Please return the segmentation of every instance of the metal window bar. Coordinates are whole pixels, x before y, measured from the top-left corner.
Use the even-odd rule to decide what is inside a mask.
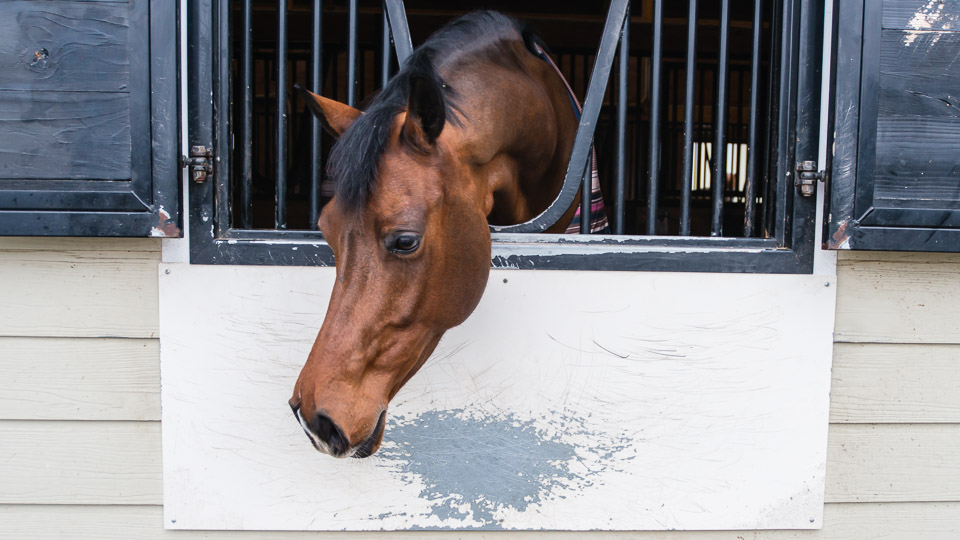
[[[628,73],[630,57],[629,45],[630,13],[628,5],[625,21],[621,31],[618,71],[617,108],[617,157],[616,180],[614,191],[614,203],[615,217],[613,221],[613,233],[620,235],[624,234],[625,228],[625,206],[624,208],[627,159],[626,152],[628,101]]]
[[[696,72],[697,13],[698,11],[697,0],[689,0],[687,36],[686,76],[685,85],[684,118],[683,162],[683,182],[681,188],[681,199],[680,236],[690,236],[690,219],[693,182],[693,151],[694,121],[694,99]]]
[[[321,185],[323,178],[322,153],[322,130],[319,120],[311,114],[310,121],[311,144],[310,155],[310,204],[309,227],[313,230],[318,229],[318,221],[321,205]],[[311,80],[309,89],[314,93],[322,94],[323,82],[323,61],[322,0],[314,0],[312,13],[311,58]]]
[[[713,148],[713,180],[714,196],[711,230],[711,236],[722,236],[724,203],[726,178],[726,140],[727,94],[729,53],[729,34],[730,0],[722,0],[721,5],[719,55],[718,59],[716,101],[714,118],[715,130],[715,140]]]
[[[652,70],[651,83],[649,162],[648,204],[647,215],[647,235],[657,235],[657,220],[660,159],[660,112],[662,56],[663,0],[654,0]]]
[[[242,32],[243,38],[241,56],[242,102],[240,149],[241,153],[241,167],[239,187],[239,220],[242,227],[250,228],[252,220],[251,209],[253,141],[253,86],[254,82],[252,50],[252,0],[244,0],[242,8]]]
[[[275,229],[287,229],[286,203],[287,181],[287,87],[287,0],[278,0],[276,72],[276,152],[275,173],[276,177],[275,206]]]

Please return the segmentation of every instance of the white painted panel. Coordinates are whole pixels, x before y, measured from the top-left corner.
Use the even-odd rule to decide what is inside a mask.
[[[711,529],[816,528],[821,526],[835,286],[833,280],[819,276],[528,271],[495,271],[479,309],[465,324],[449,332],[431,360],[396,397],[391,407],[384,446],[374,459],[342,461],[315,452],[291,415],[286,400],[321,322],[334,274],[330,268],[219,267],[172,264],[161,270],[161,351],[165,519],[167,527],[306,530],[434,528],[583,529]]]

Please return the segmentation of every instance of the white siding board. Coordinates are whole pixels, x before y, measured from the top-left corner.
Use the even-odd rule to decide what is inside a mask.
[[[900,424],[848,425],[836,424],[831,426],[829,433],[826,496],[828,502],[960,501],[960,454],[957,450],[960,439],[960,424]]]
[[[844,253],[838,261],[838,289],[835,340],[841,342],[908,343],[960,343],[960,254],[882,253]]]
[[[7,420],[0,423],[0,503],[99,504],[159,504],[162,498],[160,428],[159,422],[107,422],[13,421]]]
[[[835,345],[832,377],[830,421],[836,423],[960,423],[960,345],[870,344],[854,344],[840,343]]]
[[[0,338],[0,419],[47,420],[160,420],[159,339],[73,338]]]
[[[0,421],[0,478],[4,479],[0,493],[0,503],[39,504],[162,504],[161,491],[160,422],[122,422]],[[960,435],[960,424],[888,424],[870,425],[831,425],[828,437],[826,496],[828,502],[960,501],[960,454],[956,450]]]
[[[103,337],[156,337],[158,326],[158,294],[157,271],[160,255],[158,250],[145,251],[140,247],[150,245],[131,241],[116,244],[106,241],[99,243],[59,239],[46,243],[38,243],[38,248],[29,249],[22,239],[1,239],[0,249],[0,336]]]
[[[159,340],[143,339],[31,338],[0,338],[0,419],[49,420],[160,420],[159,379]],[[951,345],[875,344],[838,344],[835,348],[831,393],[831,421],[835,423],[941,423],[960,422],[960,346]]]
[[[957,347],[922,345],[926,343],[960,343],[960,256],[939,254],[840,253],[836,340],[865,343],[837,345],[833,378],[826,493],[828,501],[960,500],[960,475],[955,450],[960,444],[957,395]],[[66,340],[45,340],[42,336],[156,336],[158,241],[133,239],[0,238],[0,336],[39,336],[30,340],[0,340],[0,417],[61,420],[154,419],[160,414],[154,403],[159,384],[140,392],[152,373],[155,352],[122,351],[124,340]],[[253,538],[273,540],[316,538],[386,538],[384,533],[248,533],[163,530],[162,513],[161,500],[160,427],[158,422],[14,422],[0,422],[0,503],[0,523],[0,538],[152,539],[157,538]],[[607,533],[606,538],[699,540],[814,539],[955,539],[960,531],[960,502],[871,503],[827,503],[822,531]],[[51,375],[50,384],[57,389],[44,408],[18,403],[10,373]],[[431,533],[428,538],[581,538],[583,533]],[[62,351],[67,341],[76,343],[75,354],[91,364],[84,380],[74,378],[80,371],[61,370],[67,359],[40,359],[42,353]],[[98,402],[113,392],[128,396],[98,407]],[[943,422],[929,425],[861,425],[865,423],[918,423]],[[418,538],[424,533],[395,533],[393,538]],[[916,345],[874,345],[869,342],[903,343]],[[119,373],[104,373],[113,366]]]
[[[479,531],[427,532],[359,532],[353,533],[289,532],[185,531],[163,530],[161,506],[46,506],[0,505],[0,538],[30,538],[34,540],[60,540],[64,538],[75,540],[221,540],[241,538],[264,540],[324,540],[338,538],[357,540],[377,540],[426,538],[432,540],[482,540],[513,539],[580,540],[586,536],[581,532],[483,532]],[[955,540],[960,526],[960,503],[890,503],[886,504],[826,504],[824,526],[821,530],[673,532],[591,532],[588,537],[615,540],[900,540]]]

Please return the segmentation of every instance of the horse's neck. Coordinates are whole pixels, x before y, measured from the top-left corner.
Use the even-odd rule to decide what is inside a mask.
[[[477,181],[493,195],[494,205],[489,215],[491,223],[505,224],[526,221],[536,216],[553,201],[561,186],[566,167],[566,160],[576,132],[576,121],[563,83],[547,63],[524,50],[520,56],[522,71],[508,64],[471,65],[450,74],[450,80],[459,93],[458,102],[466,116],[460,131],[464,153],[477,167]]]

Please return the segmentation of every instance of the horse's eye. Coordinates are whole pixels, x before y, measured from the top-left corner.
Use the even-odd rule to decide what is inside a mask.
[[[419,248],[421,239],[420,235],[408,232],[402,232],[389,235],[385,242],[387,250],[392,253],[401,254],[408,254],[414,252]]]

